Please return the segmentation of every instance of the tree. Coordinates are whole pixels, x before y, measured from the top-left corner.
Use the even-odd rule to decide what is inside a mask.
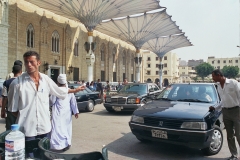
[[[192,78],[194,81],[195,82],[197,82],[198,77],[197,76]]]
[[[222,70],[223,75],[228,78],[236,78],[237,74],[238,76],[239,70],[238,66],[224,66]]]
[[[204,78],[208,76],[210,74],[211,74],[214,69],[215,68],[208,63],[204,62],[205,63],[202,63],[199,65],[195,67],[196,73],[197,71],[197,76],[201,77],[204,82]]]

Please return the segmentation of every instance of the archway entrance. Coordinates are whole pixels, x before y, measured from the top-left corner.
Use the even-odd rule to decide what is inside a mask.
[[[149,77],[147,80],[147,83],[153,82],[152,81]]]
[[[168,78],[167,80],[165,77],[163,86],[165,87],[169,85],[169,83]]]

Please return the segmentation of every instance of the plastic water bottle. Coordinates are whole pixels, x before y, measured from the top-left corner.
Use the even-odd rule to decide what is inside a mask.
[[[19,130],[19,126],[18,124],[15,124],[11,125],[11,131],[5,138],[5,160],[24,160],[25,158],[25,135],[20,131]]]

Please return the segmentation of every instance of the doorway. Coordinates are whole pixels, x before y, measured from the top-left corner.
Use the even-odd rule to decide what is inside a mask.
[[[79,68],[74,67],[73,70],[73,81],[79,81]]]
[[[56,83],[57,83],[57,79],[59,74],[59,69],[52,69],[51,67],[51,79]]]
[[[164,82],[164,87],[168,86],[169,84],[168,78],[167,80],[165,77]]]
[[[117,82],[117,76],[116,72],[113,72],[113,82]]]
[[[101,81],[105,81],[105,71],[101,71]]]

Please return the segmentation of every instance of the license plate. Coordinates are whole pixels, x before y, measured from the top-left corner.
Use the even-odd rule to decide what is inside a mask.
[[[166,131],[158,130],[151,130],[152,134],[152,137],[160,138],[164,139],[168,139],[167,132]]]
[[[121,111],[123,108],[124,107],[116,106],[111,107],[116,111]]]

